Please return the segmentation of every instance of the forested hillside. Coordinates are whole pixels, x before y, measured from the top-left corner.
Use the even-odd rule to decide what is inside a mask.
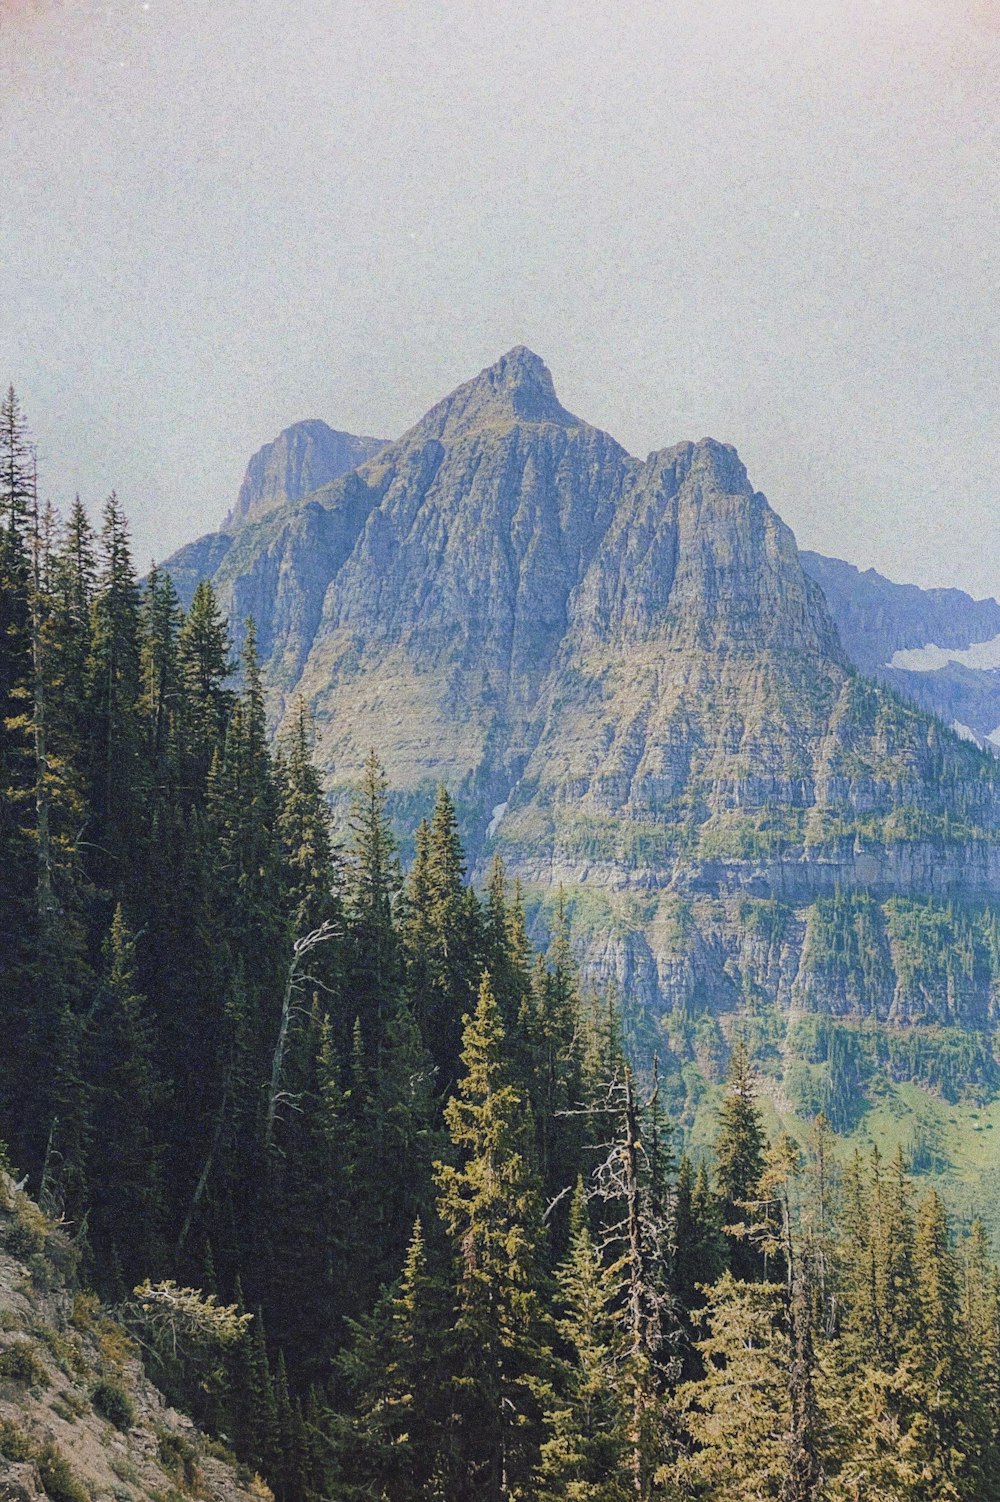
[[[355,791],[346,836],[334,842],[303,703],[292,708],[276,746],[269,742],[253,622],[240,623],[241,663],[233,664],[228,624],[206,582],[183,611],[165,572],[137,579],[121,505],[110,496],[95,534],[79,502],[62,518],[40,504],[29,437],[12,391],[0,416],[0,1136],[33,1195],[75,1243],[85,1281],[122,1309],[154,1303],[157,1284],[181,1311],[218,1307],[239,1327],[210,1364],[182,1342],[157,1379],[267,1480],[280,1502],[346,1499],[590,1502],[662,1498],[987,1502],[1000,1489],[1000,1281],[980,1225],[952,1226],[936,1193],[915,1194],[906,1159],[845,1153],[816,1101],[803,1094],[804,1140],[766,1134],[754,1062],[761,1018],[752,1008],[720,1044],[727,1081],[711,1141],[691,1155],[657,1064],[632,1070],[616,996],[581,990],[558,903],[548,953],[532,953],[520,891],[495,861],[481,891],[468,882],[454,803],[442,788],[403,872],[387,812],[389,789],[374,747]]]

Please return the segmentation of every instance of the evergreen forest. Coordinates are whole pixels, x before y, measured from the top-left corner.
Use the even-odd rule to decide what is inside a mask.
[[[79,1247],[83,1281],[127,1319],[168,1306],[184,1313],[186,1335],[150,1356],[150,1376],[267,1482],[279,1502],[624,1502],[630,1499],[810,1502],[985,1502],[1000,1495],[1000,1277],[981,1226],[953,1226],[937,1193],[918,1194],[904,1159],[848,1153],[820,1111],[807,1144],[766,1138],[751,1049],[733,1039],[713,1152],[687,1156],[654,1063],[633,1065],[615,999],[580,985],[562,917],[544,954],[531,946],[522,893],[496,860],[481,890],[469,882],[453,802],[443,787],[404,871],[386,806],[390,790],[374,746],[345,826],[333,829],[302,704],[270,740],[253,621],[227,623],[207,582],[184,612],[166,572],[137,570],[121,503],[111,494],[95,527],[78,500],[61,516],[42,502],[28,427],[12,389],[0,407],[0,1134],[9,1167]]]

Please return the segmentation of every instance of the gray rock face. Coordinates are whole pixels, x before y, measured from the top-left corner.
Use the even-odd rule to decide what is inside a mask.
[[[223,527],[229,531],[248,521],[258,519],[277,506],[298,501],[323,485],[352,470],[375,454],[386,440],[358,436],[332,429],[325,422],[313,419],[299,422],[286,429],[251,458],[235,505]]]
[[[342,807],[372,745],[384,761],[404,834],[428,808],[440,780],[455,794],[470,855],[479,872],[495,850],[531,890],[540,926],[560,884],[571,894],[576,935],[593,974],[615,977],[647,1019],[674,1010],[732,1011],[751,993],[785,1009],[864,1010],[882,1019],[949,1017],[947,997],[914,1002],[900,927],[896,901],[929,904],[958,896],[988,904],[1000,893],[1000,769],[991,757],[855,673],[819,585],[799,556],[792,533],[751,484],[733,448],[705,438],[638,459],[560,405],[544,363],[520,347],[439,403],[404,436],[308,496],[250,516],[224,544],[207,538],[197,545],[232,621],[256,617],[274,725],[299,693],[312,705],[328,790]],[[846,892],[863,892],[885,908],[879,931],[889,962],[862,1006],[847,971],[818,950],[826,907]],[[991,1006],[989,985],[962,992],[961,1016],[985,1025]],[[179,557],[190,574],[192,549]]]

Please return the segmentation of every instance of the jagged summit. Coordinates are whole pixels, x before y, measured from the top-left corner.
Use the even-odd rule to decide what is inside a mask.
[[[587,426],[566,410],[558,400],[550,371],[539,356],[526,347],[518,345],[472,379],[462,384],[436,405],[411,429],[411,434],[448,441],[483,428],[499,427],[516,422],[557,424],[566,427]]]

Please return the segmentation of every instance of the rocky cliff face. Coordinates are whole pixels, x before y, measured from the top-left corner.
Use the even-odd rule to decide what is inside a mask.
[[[286,429],[272,442],[263,446],[250,460],[236,503],[226,520],[225,529],[231,530],[249,520],[257,519],[278,506],[295,502],[327,483],[350,471],[374,455],[386,440],[358,436],[334,430],[318,419],[300,421]]]
[[[457,797],[469,850],[478,868],[497,850],[533,892],[540,923],[558,885],[570,891],[578,937],[595,972],[618,977],[651,1017],[698,1007],[735,1010],[751,991],[780,1007],[853,1006],[850,983],[813,977],[812,910],[845,891],[926,905],[957,896],[984,903],[1000,890],[1000,770],[991,758],[854,671],[817,581],[804,567],[791,533],[751,484],[733,448],[707,439],[638,458],[561,407],[543,362],[519,348],[441,402],[407,433],[351,473],[243,525],[229,543],[196,543],[232,620],[257,617],[275,724],[299,693],[313,706],[329,791],[342,805],[372,744],[384,760],[402,825],[411,827],[443,780]],[[754,905],[773,904],[782,935],[752,944],[741,926]],[[886,1018],[918,1013],[889,978],[870,1007]],[[983,1020],[990,1014],[989,987],[959,1011]],[[953,1015],[933,1001],[926,1015]],[[191,573],[192,549],[178,561]]]

